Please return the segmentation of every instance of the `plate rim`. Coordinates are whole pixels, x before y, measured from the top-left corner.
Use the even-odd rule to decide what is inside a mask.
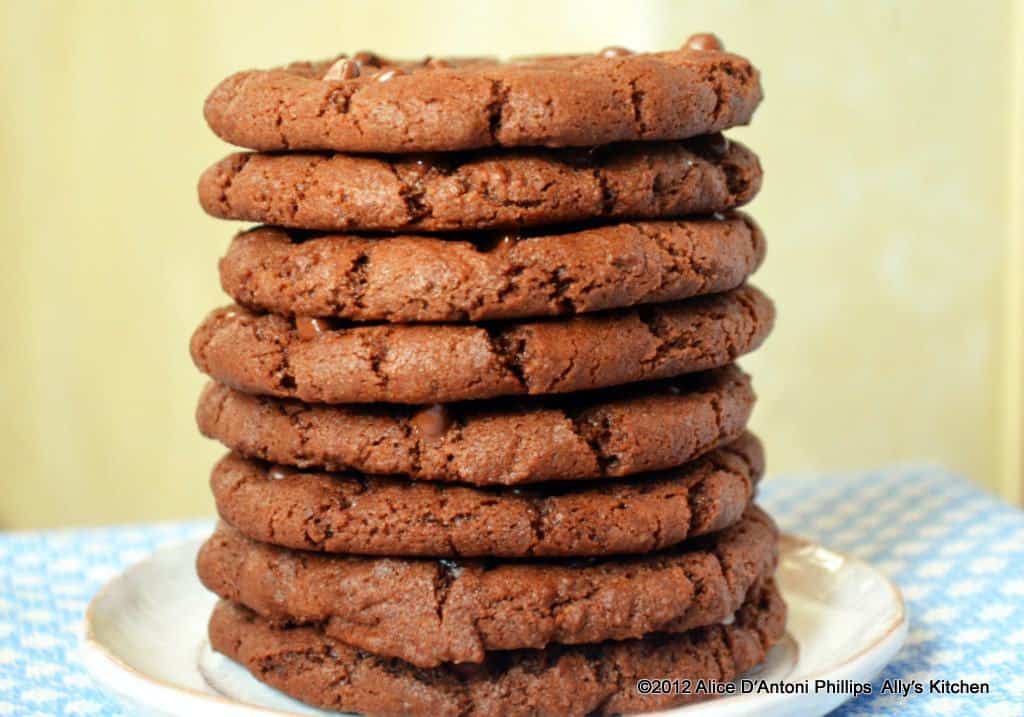
[[[101,586],[91,599],[82,619],[80,653],[85,669],[100,688],[115,694],[158,709],[204,709],[216,706],[222,715],[245,717],[256,715],[264,717],[294,717],[294,713],[238,701],[212,691],[207,692],[149,675],[128,664],[98,638],[96,631],[96,614],[102,601],[123,582],[160,554],[177,552],[188,546],[200,546],[204,538],[194,537],[163,545],[142,559],[128,566]],[[867,645],[841,661],[824,669],[801,676],[805,680],[826,679],[831,675],[852,669],[881,650],[892,651],[882,665],[883,669],[903,645],[909,626],[909,613],[902,593],[895,581],[887,574],[867,561],[843,551],[830,548],[807,537],[783,531],[779,537],[779,551],[813,548],[825,550],[842,558],[844,562],[857,564],[878,576],[887,588],[896,607],[895,615],[884,628],[882,634]],[[698,708],[726,704],[740,706],[755,701],[765,708],[789,698],[793,695],[773,695],[739,694],[670,709]],[[851,697],[836,693],[837,705]],[[656,714],[665,715],[673,713],[662,711]]]
[[[808,674],[806,679],[814,679],[859,661],[878,646],[890,640],[902,629],[909,627],[909,611],[902,593],[895,581],[887,574],[867,561],[845,552],[828,548],[806,537],[788,533],[780,533],[780,554],[785,544],[807,548],[822,548],[842,557],[847,561],[859,564],[882,578],[884,583],[889,590],[897,609],[895,616],[886,627],[884,632],[870,645],[863,648],[825,672],[820,671]]]
[[[89,602],[81,624],[82,637],[80,654],[87,672],[100,687],[119,696],[127,696],[141,704],[163,709],[159,699],[162,695],[172,698],[177,704],[175,708],[197,708],[204,709],[214,706],[228,710],[219,714],[244,716],[253,713],[270,717],[294,717],[290,713],[237,701],[215,692],[206,692],[149,675],[127,663],[96,636],[96,613],[102,600],[106,597],[131,575],[162,553],[172,553],[191,546],[199,547],[205,538],[193,537],[169,543],[158,548],[145,557],[133,563],[103,584]]]
[[[811,681],[853,670],[857,664],[867,660],[878,651],[885,653],[891,648],[891,652],[882,664],[883,669],[904,644],[909,624],[909,612],[900,589],[891,577],[867,561],[843,551],[830,548],[810,538],[787,532],[779,532],[779,551],[807,548],[822,549],[840,557],[846,562],[857,564],[880,577],[888,589],[897,609],[893,618],[885,627],[881,635],[868,645],[837,663],[826,668],[800,676],[801,681]],[[731,706],[741,707],[756,702],[760,711],[766,713],[773,707],[794,696],[785,694],[770,694],[764,695],[749,693],[728,696],[699,702],[653,713],[651,717],[669,717],[676,714],[675,710],[691,708],[694,717],[714,713],[714,708],[725,703]],[[833,701],[828,711],[854,697],[843,693],[828,693],[819,696],[822,702]],[[813,697],[819,693],[810,693]],[[684,712],[680,716],[689,714]]]

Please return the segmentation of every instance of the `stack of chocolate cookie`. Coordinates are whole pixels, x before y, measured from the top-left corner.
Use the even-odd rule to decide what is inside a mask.
[[[211,646],[248,668],[256,678],[314,706],[377,715],[580,715],[643,711],[700,698],[679,688],[647,690],[643,679],[729,680],[762,661],[784,630],[785,608],[772,580],[777,558],[777,528],[751,501],[764,466],[760,444],[745,428],[755,398],[748,377],[732,362],[760,345],[774,322],[771,301],[745,281],[763,260],[764,240],[753,220],[734,210],[757,194],[762,174],[756,155],[718,132],[749,120],[761,98],[758,74],[746,60],[723,51],[713,36],[699,35],[680,50],[642,55],[613,47],[591,56],[547,57],[508,63],[483,60],[394,62],[369,53],[234,75],[217,86],[206,103],[206,119],[219,137],[255,151],[230,155],[205,172],[198,187],[202,206],[215,217],[262,223],[236,237],[219,265],[222,285],[236,303],[211,313],[191,339],[193,360],[212,379],[197,409],[200,429],[232,450],[213,470],[212,487],[222,522],[200,552],[198,567],[203,584],[223,598],[210,620]]]

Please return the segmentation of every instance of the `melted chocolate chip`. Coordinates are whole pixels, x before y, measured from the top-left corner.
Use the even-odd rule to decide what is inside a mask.
[[[506,252],[520,241],[523,237],[517,234],[499,233],[495,233],[488,236],[484,236],[475,242],[478,251],[487,254],[501,254]]]
[[[294,468],[278,465],[274,465],[269,470],[267,474],[270,479],[275,480],[282,480],[298,472]]]
[[[360,51],[354,55],[353,59],[362,66],[367,67],[380,67],[382,63],[380,57],[374,53],[366,51]]]
[[[324,332],[331,328],[330,323],[327,319],[311,317],[296,316],[294,322],[296,331],[300,339],[305,340],[312,340]]]
[[[601,57],[610,58],[614,58],[626,56],[634,54],[633,51],[623,47],[617,46],[610,46],[603,49],[598,53]]]
[[[504,234],[492,249],[492,252],[500,253],[504,253],[508,251],[522,240],[521,236],[513,234]]]
[[[335,62],[326,72],[323,77],[323,81],[342,81],[356,78],[360,76],[361,72],[359,62],[353,59],[342,58]]]
[[[561,150],[557,157],[560,160],[565,164],[575,168],[582,169],[592,168],[598,161],[600,148],[594,147],[589,148],[568,148]]]
[[[422,437],[431,440],[439,438],[448,431],[455,421],[449,410],[442,404],[434,404],[418,412],[410,419],[410,423]]]
[[[403,163],[402,170],[407,171],[414,177],[416,181],[420,180],[428,176],[436,167],[434,160],[428,157],[426,158],[417,158],[413,161]]]
[[[468,662],[462,663],[451,663],[450,668],[451,672],[461,679],[465,680],[480,679],[485,679],[489,678],[490,673],[488,669],[485,665]]]
[[[424,155],[417,156],[412,164],[415,164],[417,170],[425,174],[433,172],[446,176],[452,174],[466,159],[455,153]],[[402,162],[402,168],[409,167],[411,163],[407,162]],[[415,155],[408,155],[411,158]]]
[[[727,154],[729,149],[729,142],[727,138],[720,133],[714,133],[693,138],[687,141],[687,145],[693,152],[706,159],[717,160],[724,158]]]
[[[711,33],[699,33],[693,35],[688,38],[684,46],[685,49],[700,51],[724,51],[724,46],[717,36]]]

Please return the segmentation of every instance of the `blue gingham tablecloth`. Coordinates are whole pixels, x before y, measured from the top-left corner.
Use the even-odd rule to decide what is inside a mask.
[[[907,644],[879,679],[928,680],[939,678],[989,683],[991,694],[954,696],[925,693],[904,698],[877,693],[848,702],[832,714],[844,716],[879,715],[1015,717],[1024,715],[1024,514],[989,497],[963,479],[935,467],[908,467],[798,479],[774,477],[765,482],[760,500],[784,528],[868,560],[897,579],[909,604],[911,623]],[[158,546],[209,532],[210,522],[202,522],[0,535],[0,715],[123,715],[124,709],[94,686],[77,661],[80,622],[88,601],[102,583]]]

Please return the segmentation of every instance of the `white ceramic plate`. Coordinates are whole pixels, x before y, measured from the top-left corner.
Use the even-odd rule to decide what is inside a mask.
[[[210,649],[205,639],[206,621],[216,599],[203,589],[194,575],[194,560],[200,541],[195,540],[162,549],[110,581],[91,601],[84,623],[83,661],[94,679],[141,713],[179,717],[254,717],[337,714],[313,710],[259,683],[240,667]],[[903,644],[907,629],[907,614],[899,590],[890,580],[866,563],[795,537],[784,535],[777,579],[789,607],[787,639],[771,651],[767,664],[756,670],[756,679],[811,682],[810,694],[740,694],[659,713],[681,717],[779,717],[786,715],[813,717],[825,714],[849,696],[812,690],[815,679],[868,681],[877,675]]]

